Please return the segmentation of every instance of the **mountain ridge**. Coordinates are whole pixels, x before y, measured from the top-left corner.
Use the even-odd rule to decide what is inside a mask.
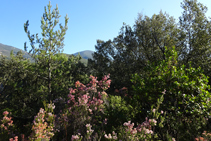
[[[24,58],[30,59],[30,55],[25,51],[21,49],[14,47],[10,45],[7,45],[0,43],[0,55],[3,55],[7,57],[8,58],[10,57],[10,53],[13,49],[13,53],[16,54],[17,54],[18,51],[22,51],[24,53],[23,57],[24,55]],[[72,54],[68,54],[66,53],[64,54],[71,55],[75,55],[75,56],[79,54],[80,54],[82,58],[86,60],[94,58],[92,56],[92,54],[95,52],[90,50],[85,50],[83,51],[77,52]]]

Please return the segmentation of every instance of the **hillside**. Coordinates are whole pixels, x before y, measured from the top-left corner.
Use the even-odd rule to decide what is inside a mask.
[[[28,53],[24,51],[15,47],[7,45],[5,45],[1,43],[0,44],[0,55],[3,55],[7,57],[8,58],[10,58],[10,53],[13,49],[14,54],[17,54],[18,51],[22,51],[24,53],[24,57],[27,58],[31,59],[29,58],[31,57],[27,54]],[[92,58],[92,53],[94,53],[94,51],[86,50],[85,51],[77,52],[72,55],[76,55],[80,54],[82,58],[81,61],[83,63],[87,64],[89,58],[93,59]],[[71,54],[66,54],[69,55]]]
[[[10,58],[10,53],[13,49],[13,53],[16,54],[17,54],[18,51],[21,51],[25,54],[23,55],[25,58],[29,58],[31,57],[27,54],[28,53],[20,49],[16,48],[12,46],[6,45],[0,43],[0,55],[4,55],[5,56],[8,58]]]
[[[72,54],[74,55],[76,55],[80,54],[82,58],[87,59],[92,59],[93,58],[92,53],[93,55],[94,51],[86,50],[84,51],[79,52]]]

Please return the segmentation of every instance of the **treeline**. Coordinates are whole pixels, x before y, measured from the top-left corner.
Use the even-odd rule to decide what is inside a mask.
[[[131,74],[137,73],[141,73],[145,72],[143,68],[149,66],[149,63],[154,63],[155,66],[161,61],[166,59],[164,54],[165,52],[165,46],[170,48],[174,46],[178,54],[179,63],[181,67],[183,65],[187,66],[191,63],[193,67],[197,68],[200,67],[204,70],[204,75],[210,76],[210,61],[211,51],[210,53],[211,46],[210,42],[211,36],[211,21],[206,17],[207,7],[203,5],[195,0],[185,0],[181,5],[183,10],[182,14],[179,18],[178,23],[176,21],[173,17],[161,11],[159,14],[155,14],[151,17],[145,16],[141,14],[138,17],[133,27],[124,24],[120,31],[119,35],[112,40],[105,41],[97,40],[96,50],[93,60],[89,60],[89,64],[90,68],[94,68],[93,73],[101,76],[110,72],[113,83],[112,84],[112,89],[131,86],[130,80],[131,78]]]
[[[210,101],[211,65],[211,21],[206,17],[207,7],[195,0],[185,0],[180,4],[183,11],[177,23],[174,18],[165,13],[161,12],[150,17],[140,14],[135,22],[133,27],[124,24],[120,31],[119,35],[112,40],[105,41],[97,40],[96,51],[93,55],[93,59],[89,59],[87,66],[80,62],[81,56],[67,56],[61,53],[64,45],[64,37],[67,30],[68,16],[65,17],[65,26],[59,24],[59,30],[54,30],[58,25],[60,15],[57,7],[51,11],[51,7],[50,3],[45,9],[41,22],[42,36],[38,38],[38,34],[30,34],[29,28],[29,20],[24,25],[24,29],[29,39],[30,47],[25,43],[25,49],[33,59],[32,62],[24,58],[21,52],[14,56],[11,51],[11,59],[8,60],[2,56],[0,60],[0,81],[2,86],[0,92],[0,112],[5,114],[0,117],[5,118],[10,114],[14,122],[13,131],[6,129],[6,123],[11,123],[11,119],[7,121],[3,120],[0,129],[0,140],[7,140],[16,135],[20,138],[22,133],[31,140],[38,140],[42,138],[48,140],[99,140],[173,140],[193,140],[197,137],[204,135],[204,138],[209,139],[207,133],[211,132],[210,123],[210,117],[211,105]],[[38,123],[42,125],[47,124],[50,126],[44,126],[42,130],[38,129]],[[46,116],[46,123],[41,122]],[[97,78],[103,78],[99,82]],[[47,131],[50,135],[45,135]]]

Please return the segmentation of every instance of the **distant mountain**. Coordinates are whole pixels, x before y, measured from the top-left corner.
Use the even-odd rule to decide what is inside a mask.
[[[85,51],[78,52],[73,54],[74,55],[78,55],[79,53],[81,57],[85,59],[93,59],[92,53],[93,55],[94,51],[89,50],[85,50]]]
[[[10,53],[13,49],[13,53],[16,54],[17,54],[18,51],[21,51],[25,54],[23,56],[26,58],[31,58],[28,54],[28,53],[20,49],[16,48],[12,46],[6,45],[0,43],[0,55],[3,55],[7,57],[8,59],[10,57]]]
[[[30,59],[31,58],[29,54],[28,56],[28,53],[22,50],[12,46],[2,44],[1,42],[0,44],[0,55],[3,55],[7,57],[8,58],[10,58],[10,53],[13,49],[13,53],[16,54],[17,54],[18,51],[21,51],[25,54],[23,55],[25,58],[29,58]],[[94,51],[86,50],[84,51],[79,52],[72,54],[76,56],[76,55],[80,54],[83,59],[80,61],[85,62],[87,63],[89,57],[91,60],[93,57],[92,58],[92,53],[94,53]],[[66,54],[69,55],[71,54]]]

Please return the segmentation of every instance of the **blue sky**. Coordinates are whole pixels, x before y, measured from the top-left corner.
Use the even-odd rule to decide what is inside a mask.
[[[137,18],[139,12],[150,17],[154,14],[158,14],[160,10],[167,13],[172,16],[176,19],[181,16],[182,10],[180,6],[181,0],[51,0],[52,8],[55,8],[57,3],[61,16],[60,23],[64,23],[64,18],[66,14],[68,14],[69,20],[68,26],[68,30],[66,34],[65,39],[64,53],[72,54],[73,53],[85,50],[90,50],[95,51],[96,39],[107,40],[112,39],[117,36],[123,24],[123,22],[127,24],[132,26]],[[0,43],[13,46],[24,50],[24,42],[27,42],[29,46],[29,44],[27,36],[24,31],[23,25],[29,19],[29,29],[32,34],[40,33],[41,17],[44,12],[44,8],[50,2],[47,0],[2,0],[0,7],[0,16],[1,20],[0,25]],[[211,16],[211,0],[197,0],[207,6],[208,8],[207,16]]]

